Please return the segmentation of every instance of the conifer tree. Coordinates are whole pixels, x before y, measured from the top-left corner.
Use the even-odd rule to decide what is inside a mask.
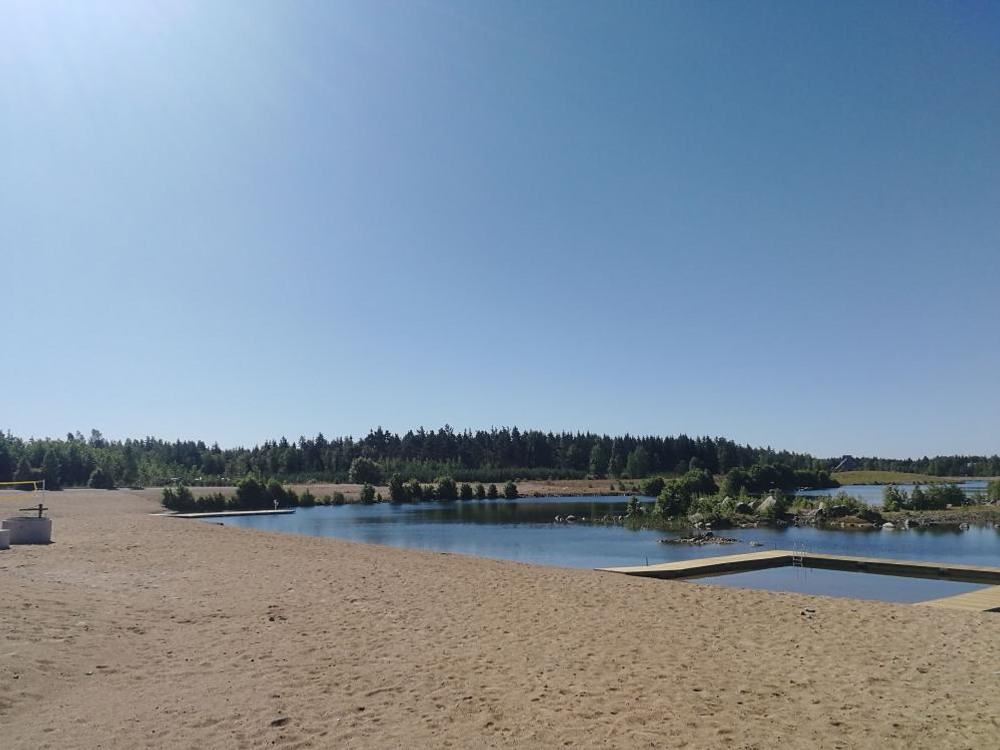
[[[56,490],[60,489],[61,473],[61,466],[58,458],[54,451],[50,448],[45,453],[41,467],[41,475],[45,482],[45,486],[47,490]]]
[[[26,482],[35,479],[34,474],[28,458],[25,456],[20,459],[17,465],[14,475],[13,481],[18,482]],[[32,489],[26,486],[22,489]]]

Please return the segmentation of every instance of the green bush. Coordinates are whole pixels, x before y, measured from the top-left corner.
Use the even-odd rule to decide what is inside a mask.
[[[444,476],[436,479],[435,496],[442,501],[452,501],[458,499],[458,489],[455,480],[449,476]]]
[[[643,481],[641,484],[641,491],[643,495],[650,497],[656,497],[663,491],[665,484],[665,480],[661,477],[653,477]]]
[[[389,498],[391,503],[399,504],[409,502],[410,498],[408,487],[403,481],[399,474],[394,474],[390,479],[388,486]]]
[[[518,498],[518,488],[514,481],[508,481],[505,485],[503,494],[506,499],[511,500]]]
[[[405,484],[404,489],[406,494],[410,502],[420,502],[425,499],[431,499],[424,496],[424,490],[418,479],[412,478]]]
[[[924,489],[918,484],[910,494],[892,485],[887,486],[883,491],[883,506],[886,511],[913,510],[917,511],[926,510],[938,510],[945,509],[950,506],[963,506],[976,501],[965,495],[961,488],[953,484],[935,484]]]
[[[718,489],[711,474],[705,469],[692,469],[680,478],[666,482],[656,501],[653,511],[655,515],[665,517],[676,517],[686,514],[695,496],[714,495]]]
[[[736,515],[735,508],[737,501],[719,493],[711,496],[701,496],[692,500],[687,511],[689,516],[699,516],[701,520],[713,523],[721,522],[728,523],[732,522]]]
[[[464,501],[470,500],[474,497],[474,493],[472,485],[468,483],[462,483],[459,489],[459,498]]]
[[[376,495],[374,487],[369,483],[365,483],[361,489],[360,498],[360,502],[363,504],[374,504],[376,499]]]
[[[381,482],[382,478],[382,474],[380,466],[369,458],[359,457],[353,460],[349,472],[349,481],[352,483],[364,483],[377,484]]]
[[[498,498],[499,494],[496,485],[491,483],[488,487],[486,495],[488,499],[494,500]]]
[[[486,495],[486,488],[481,482],[476,484],[474,490],[475,498],[479,500],[485,499]]]
[[[910,498],[907,492],[900,489],[895,485],[889,484],[883,490],[883,510],[890,512],[906,509],[910,504]]]
[[[1000,503],[1000,480],[996,480],[988,483],[987,490],[987,498],[989,502],[996,503]]]
[[[254,476],[248,476],[241,480],[237,484],[235,496],[237,506],[242,509],[265,509],[269,506],[274,506],[271,500],[266,487]]]
[[[95,489],[100,489],[107,490],[114,489],[115,485],[112,476],[101,467],[97,467],[92,471],[88,480],[88,487]]]
[[[167,487],[163,489],[161,502],[164,507],[170,510],[178,512],[195,512],[197,507],[194,496],[188,488],[184,485],[180,485],[175,488]]]

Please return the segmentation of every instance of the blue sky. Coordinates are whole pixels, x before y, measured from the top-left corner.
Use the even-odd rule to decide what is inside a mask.
[[[249,445],[276,436],[364,434],[371,428],[516,426],[638,434],[708,434],[824,455],[1000,452],[1000,5],[988,2],[544,2],[47,2],[0,0],[0,295],[5,311],[0,428],[40,437],[96,427],[112,438],[148,435]]]

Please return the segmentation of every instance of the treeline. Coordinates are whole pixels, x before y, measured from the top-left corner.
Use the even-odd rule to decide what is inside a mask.
[[[0,432],[0,481],[44,478],[49,488],[86,485],[93,480],[119,486],[177,483],[210,486],[231,485],[248,474],[291,483],[349,481],[353,465],[361,458],[375,466],[380,482],[395,474],[428,483],[445,474],[460,482],[503,482],[508,479],[639,478],[656,475],[680,475],[692,470],[704,470],[714,475],[766,465],[783,465],[791,471],[830,471],[840,459],[819,459],[806,454],[742,445],[725,438],[677,436],[612,436],[589,433],[559,433],[502,428],[457,432],[447,425],[437,430],[420,429],[400,435],[379,428],[360,439],[345,437],[328,439],[322,435],[290,441],[284,437],[252,447],[223,448],[200,441],[166,441],[151,437],[109,442],[95,429],[86,437],[79,432],[67,434],[65,439],[24,439]],[[858,459],[861,467],[962,476],[1000,475],[1000,457],[953,457],[900,461]]]
[[[1000,456],[995,454],[991,456],[974,456],[962,455],[925,457],[918,459],[888,459],[872,457],[855,458],[857,468],[862,470],[899,472],[925,474],[935,476],[974,477],[991,477],[1000,476]]]

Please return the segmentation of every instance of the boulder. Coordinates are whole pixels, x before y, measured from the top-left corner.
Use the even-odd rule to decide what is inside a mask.
[[[759,514],[765,514],[772,511],[777,505],[777,500],[772,496],[768,496],[757,506],[756,511]]]
[[[829,509],[829,515],[834,518],[838,518],[845,517],[851,514],[851,510],[848,506],[840,505],[835,505]]]
[[[740,514],[749,515],[753,513],[754,509],[749,503],[745,502],[737,502],[734,508],[734,513]]]

